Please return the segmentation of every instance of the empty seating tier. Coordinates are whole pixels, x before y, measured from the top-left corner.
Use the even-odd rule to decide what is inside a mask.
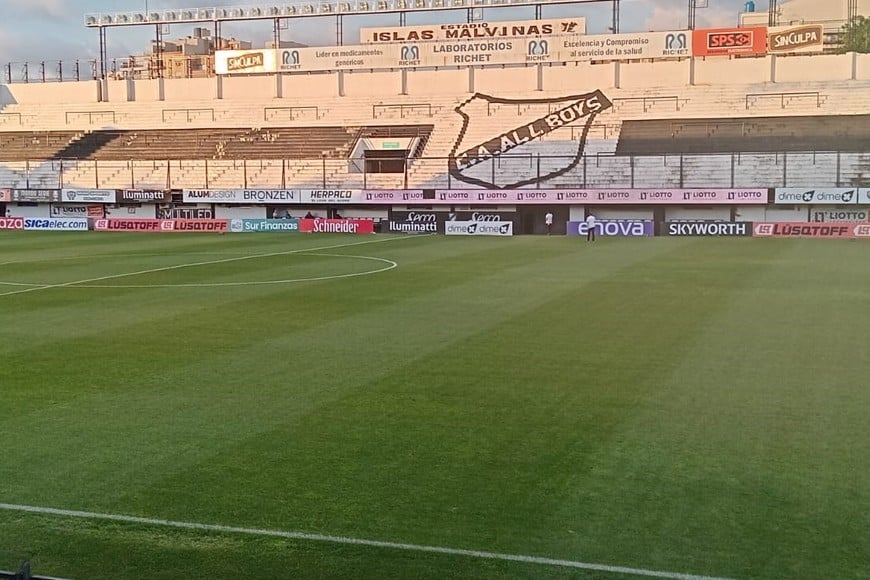
[[[384,127],[274,127],[259,129],[237,129],[107,130],[85,131],[0,132],[0,161],[50,160],[57,159],[96,160],[132,160],[155,159],[165,160],[216,159],[339,159],[348,157],[357,138],[374,136],[411,137],[427,137],[432,130],[432,125],[415,126],[405,125]]]
[[[628,120],[623,122],[617,149],[617,155],[719,153],[742,152],[811,151],[865,151],[870,141],[870,115],[830,115],[832,116],[752,117],[717,119],[684,119]]]

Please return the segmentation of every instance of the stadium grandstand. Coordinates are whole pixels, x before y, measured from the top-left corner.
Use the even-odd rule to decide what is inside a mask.
[[[99,59],[6,65],[0,100],[0,357],[0,384],[12,385],[10,424],[0,428],[0,446],[15,460],[0,469],[0,561],[3,578],[36,578],[29,569],[70,577],[208,577],[626,577],[722,580],[733,577],[866,578],[867,471],[861,460],[866,412],[868,273],[836,262],[861,256],[862,244],[792,240],[757,250],[769,238],[870,239],[870,41],[870,0],[770,0],[763,9],[751,0],[723,26],[701,25],[707,0],[689,0],[687,13],[662,30],[626,30],[624,14],[634,3],[617,0],[296,0],[213,7],[136,9],[83,14],[83,27],[99,35]],[[115,58],[111,38],[134,30],[155,35],[146,54]],[[335,36],[313,45],[281,37],[316,18],[335,23]],[[829,364],[844,369],[824,395],[800,382]],[[224,31],[239,23],[271,30],[270,37],[234,38]],[[28,395],[47,369],[61,369],[45,397]],[[517,392],[552,372],[562,389]],[[797,444],[790,437],[795,423],[812,424]],[[830,471],[802,461],[806,448]],[[322,243],[280,233],[327,235]],[[818,488],[800,486],[814,477],[830,477]],[[710,380],[703,397],[688,388]],[[483,401],[458,407],[468,392]]]

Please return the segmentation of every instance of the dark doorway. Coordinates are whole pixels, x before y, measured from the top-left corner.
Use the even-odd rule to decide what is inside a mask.
[[[536,205],[534,206],[517,206],[518,210],[520,226],[520,233],[530,235],[547,235],[547,229],[545,223],[545,216],[548,211],[552,213],[554,217],[551,232],[552,235],[566,235],[566,224],[569,220],[570,210],[568,206],[554,206]]]

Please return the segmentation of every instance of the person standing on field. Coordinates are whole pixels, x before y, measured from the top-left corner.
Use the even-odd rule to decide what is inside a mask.
[[[547,231],[547,235],[550,235],[553,222],[553,216],[552,212],[548,210],[546,214],[545,215],[545,223]]]
[[[590,213],[586,218],[585,222],[587,229],[587,242],[594,242],[596,239],[595,226],[597,221],[594,215]]]

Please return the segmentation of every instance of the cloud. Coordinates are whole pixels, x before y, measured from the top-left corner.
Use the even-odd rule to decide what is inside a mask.
[[[75,9],[70,5],[73,3],[63,0],[3,0],[4,9],[8,12],[21,16],[50,17],[56,19],[65,18],[75,13]]]

